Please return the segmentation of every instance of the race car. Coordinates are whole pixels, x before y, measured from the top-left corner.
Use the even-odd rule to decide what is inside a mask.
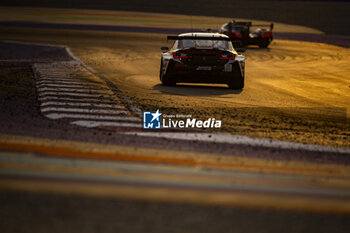
[[[163,51],[161,56],[160,75],[160,80],[163,85],[176,85],[176,83],[207,83],[226,84],[233,89],[241,89],[244,87],[245,65],[245,56],[237,53],[233,46],[229,37],[225,35],[217,33],[207,33],[198,32],[194,33],[186,33],[175,36],[167,36],[168,40],[175,40],[173,47],[169,50],[166,46],[161,48]],[[242,50],[238,50],[238,52],[243,52]]]
[[[234,20],[225,24],[219,29],[219,33],[225,34],[231,38],[234,45],[238,46],[257,45],[262,48],[267,48],[273,39],[272,31],[274,26],[273,22],[269,25],[253,25],[252,22],[246,21],[236,21]],[[264,28],[258,28],[252,31],[251,32],[251,27],[266,27]],[[267,26],[270,29],[266,29]]]

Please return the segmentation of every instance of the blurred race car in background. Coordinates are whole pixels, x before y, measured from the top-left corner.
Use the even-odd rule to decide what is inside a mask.
[[[225,23],[219,30],[219,32],[228,36],[232,39],[232,43],[236,46],[235,47],[251,45],[257,45],[262,48],[267,48],[273,39],[272,31],[274,26],[273,22],[269,25],[253,25],[252,22],[246,21],[237,21],[233,20],[232,22]],[[252,31],[251,32],[251,27],[269,27],[269,29],[265,28],[258,28]]]
[[[160,75],[160,80],[163,85],[176,85],[176,83],[222,83],[226,84],[233,89],[240,89],[244,88],[245,59],[244,55],[240,55],[233,47],[230,38],[226,35],[215,33],[207,33],[198,32],[194,33],[186,33],[175,36],[167,36],[168,40],[176,40],[170,51],[168,47],[162,47],[163,52],[161,56]]]

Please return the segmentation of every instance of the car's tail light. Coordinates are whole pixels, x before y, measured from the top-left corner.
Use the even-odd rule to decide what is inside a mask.
[[[236,38],[240,38],[241,40],[242,36],[243,35],[238,34],[233,31],[231,31],[231,33],[232,37]]]
[[[187,59],[188,57],[188,55],[180,52],[174,52],[173,55],[174,58]]]
[[[267,32],[267,33],[262,35],[261,37],[263,38],[272,37],[272,31],[271,31]]]
[[[235,54],[227,54],[225,55],[221,55],[220,59],[223,60],[234,60],[235,58]]]

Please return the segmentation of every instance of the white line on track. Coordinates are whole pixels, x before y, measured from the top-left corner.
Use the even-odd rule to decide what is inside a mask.
[[[56,78],[57,76],[70,75],[74,73],[74,72],[75,71],[78,71],[78,66],[71,67],[75,69],[74,70],[74,71],[73,71],[66,72],[62,71],[62,68],[63,67],[49,68],[44,72],[38,73],[40,74],[46,76],[44,77],[52,78]],[[61,71],[57,72],[57,69],[60,69]],[[56,71],[56,72],[54,71],[55,69]],[[82,71],[81,69],[80,71]],[[84,73],[86,73],[85,71]]]
[[[77,57],[72,53],[69,47],[65,47],[66,52],[69,54],[72,59],[78,63],[79,63],[88,70],[92,73],[96,75],[98,75],[98,72],[89,66],[87,65],[83,62]]]
[[[81,97],[73,98],[62,97],[50,96],[46,96],[44,97],[39,97],[38,99],[43,102],[46,101],[67,101],[74,102],[97,103],[102,103],[115,104],[119,102],[110,99],[92,98],[79,98]]]
[[[58,91],[71,92],[73,91],[75,93],[92,93],[90,92],[99,93],[110,93],[108,94],[114,93],[110,90],[106,90],[108,89],[102,90],[104,89],[98,89],[80,88],[51,88],[45,87],[43,88],[38,88],[39,90],[37,91],[41,92]]]
[[[45,88],[64,88],[73,89],[77,88],[84,89],[108,90],[107,88],[99,86],[93,85],[74,84],[41,84],[36,87],[40,89]]]
[[[87,127],[91,128],[92,127],[107,126],[114,127],[126,127],[137,128],[141,129],[142,125],[140,124],[129,123],[113,122],[99,121],[101,122],[93,121],[87,121],[79,120],[81,121],[76,121],[70,122],[73,124]]]
[[[103,97],[110,97],[110,95],[97,94],[93,94],[85,93],[84,94],[80,93],[70,93],[64,92],[66,93],[58,92],[48,92],[42,91],[44,92],[39,92],[38,95],[42,97],[45,96],[69,96],[86,97],[96,97],[94,98]]]
[[[92,113],[111,114],[128,114],[129,112],[130,111],[116,110],[106,110],[92,109],[74,108],[63,108],[57,107],[59,108],[51,107],[43,107],[45,108],[41,108],[41,110],[43,113],[48,112],[67,112],[86,113]]]
[[[46,43],[42,43],[28,42],[23,41],[9,40],[2,40],[2,42],[9,43],[13,43],[27,45],[32,45],[43,46],[52,47],[61,48],[65,49],[67,47],[63,45],[50,44]]]
[[[62,84],[69,85],[94,85],[98,84],[101,85],[101,83],[94,82],[88,81],[74,81],[68,80],[70,81],[51,80],[44,80],[42,81],[38,81],[36,82],[37,86],[40,85],[51,84],[64,85]]]
[[[110,83],[108,79],[106,79],[106,78],[91,67],[87,65],[74,55],[71,51],[69,47],[65,47],[66,50],[68,54],[72,57],[75,62],[80,63],[80,65],[84,67],[92,73],[98,77],[102,80],[106,82],[107,84]],[[121,99],[128,105],[129,109],[131,109],[132,112],[140,117],[142,117],[142,111],[130,100],[128,96],[127,96],[119,90],[114,90],[114,91],[118,96]],[[116,89],[117,89],[115,86],[113,87]]]
[[[223,143],[244,145],[283,149],[302,150],[312,151],[317,152],[322,152],[337,153],[350,154],[350,149],[338,147],[333,147],[325,146],[310,144],[305,144],[292,142],[288,142],[276,140],[253,138],[245,136],[217,133],[161,133],[149,132],[151,133],[143,132],[135,132],[137,133],[129,132],[124,133],[139,136],[144,136],[164,138],[182,140],[188,140],[208,142]]]
[[[45,116],[51,119],[60,119],[64,118],[71,119],[78,119],[95,120],[99,120],[118,121],[124,121],[141,122],[140,118],[132,117],[124,116],[126,117],[121,116],[117,116],[103,115],[100,114],[96,115],[76,114],[72,113],[51,113],[46,115]]]
[[[125,107],[121,105],[109,104],[105,104],[87,103],[76,103],[66,102],[48,101],[50,102],[45,102],[41,103],[41,107],[53,105],[58,106],[73,106],[90,107],[109,108],[121,109],[125,109]]]
[[[36,79],[39,81],[36,83],[45,82],[72,82],[77,81],[77,79],[67,78],[63,78],[59,76],[57,76],[54,78],[48,78],[46,75],[44,78],[40,78]]]

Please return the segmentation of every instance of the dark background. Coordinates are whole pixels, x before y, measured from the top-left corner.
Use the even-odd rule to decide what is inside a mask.
[[[51,7],[62,8],[96,9],[133,11],[154,12],[182,14],[216,16],[226,17],[245,18],[272,21],[307,26],[316,28],[328,34],[350,35],[350,5],[349,1],[343,0],[330,1],[324,0],[319,1],[309,0],[305,1],[285,0],[276,1],[254,0],[178,0],[174,1],[156,0],[55,0],[14,0],[0,3],[0,5],[7,6]]]

